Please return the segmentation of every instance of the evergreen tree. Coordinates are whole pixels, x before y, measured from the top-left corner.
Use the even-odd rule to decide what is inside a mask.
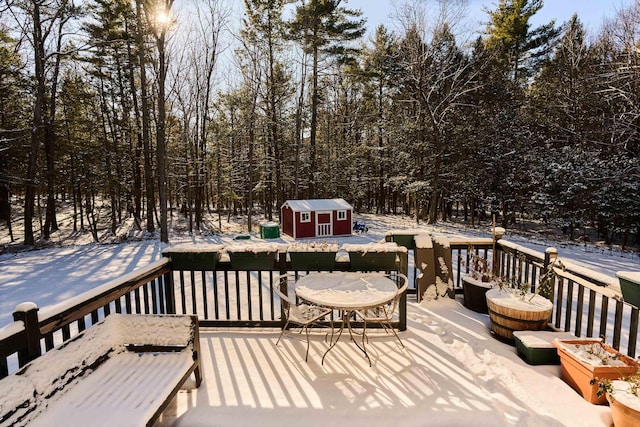
[[[261,66],[264,70],[263,74],[265,79],[263,99],[263,103],[267,121],[267,161],[274,163],[265,165],[268,174],[266,186],[267,208],[266,212],[268,219],[272,219],[273,195],[275,191],[275,204],[278,209],[284,202],[285,195],[284,190],[283,171],[284,155],[288,148],[285,142],[282,117],[286,102],[291,93],[289,72],[281,57],[285,46],[285,25],[282,19],[282,13],[285,0],[245,0],[245,7],[247,14],[245,37],[259,46],[266,53],[260,57]]]
[[[0,220],[6,221],[7,227],[11,241],[14,241],[11,220],[11,195],[22,183],[25,173],[23,169],[25,154],[21,147],[25,145],[28,138],[28,109],[23,100],[28,98],[28,82],[24,70],[24,65],[14,48],[17,43],[7,33],[0,23]]]
[[[357,19],[361,16],[361,12],[340,6],[343,0],[311,0],[297,7],[294,20],[290,24],[290,34],[293,39],[300,43],[304,51],[312,57],[311,92],[311,105],[309,161],[309,183],[308,194],[310,198],[316,197],[315,179],[316,169],[316,141],[318,124],[319,94],[319,84],[320,62],[324,56],[336,57],[339,62],[347,62],[357,53],[357,49],[346,44],[361,38],[365,31],[365,20]]]
[[[376,213],[386,212],[386,193],[385,189],[386,179],[390,171],[386,168],[390,167],[390,134],[389,123],[391,119],[391,103],[393,94],[394,82],[398,75],[399,70],[395,61],[395,52],[396,44],[394,36],[383,26],[379,26],[376,30],[371,48],[365,49],[364,56],[364,74],[363,78],[365,85],[363,90],[365,99],[371,98],[370,112],[372,130],[375,134],[377,156],[374,156],[377,163],[377,196]]]
[[[496,59],[508,74],[514,83],[522,85],[527,83],[529,78],[534,75],[541,62],[549,52],[560,32],[555,26],[555,21],[550,22],[531,30],[530,18],[536,14],[543,6],[543,0],[500,0],[495,10],[488,10],[489,20],[487,30],[486,47],[496,54]]]

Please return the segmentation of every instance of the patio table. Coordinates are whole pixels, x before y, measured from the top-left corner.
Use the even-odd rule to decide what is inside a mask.
[[[326,356],[335,346],[339,340],[346,326],[351,339],[363,353],[371,366],[371,362],[365,346],[366,336],[363,330],[362,346],[354,339],[351,321],[352,316],[355,311],[369,309],[381,306],[390,302],[395,298],[398,289],[395,282],[382,273],[343,272],[320,272],[309,274],[300,278],[296,283],[295,292],[298,298],[310,303],[342,312],[342,323],[338,334],[322,357],[322,365]]]

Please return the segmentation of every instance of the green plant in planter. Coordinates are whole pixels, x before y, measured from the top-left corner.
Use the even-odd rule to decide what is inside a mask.
[[[628,392],[639,398],[640,398],[640,368],[637,373],[633,375],[623,377],[617,380],[613,380],[606,378],[595,378],[591,380],[591,384],[597,384],[598,388],[597,395],[602,396],[608,393],[612,400],[615,400],[615,390],[613,386],[613,381],[623,381],[628,383]]]
[[[556,257],[549,263],[544,271],[540,276],[538,286],[535,292],[547,298],[549,298],[552,294],[553,289],[556,277],[558,276],[555,269],[557,267],[561,269],[564,272],[566,269],[565,265]]]
[[[489,282],[493,280],[493,272],[488,264],[488,260],[477,253],[473,245],[469,245],[467,251],[469,255],[469,274],[473,279],[482,281],[483,282]]]

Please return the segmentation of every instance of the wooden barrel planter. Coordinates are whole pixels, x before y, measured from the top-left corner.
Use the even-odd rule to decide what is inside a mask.
[[[539,295],[535,295],[531,300],[531,294],[522,299],[517,295],[496,288],[487,291],[486,296],[487,305],[490,318],[491,329],[498,337],[510,342],[514,341],[513,331],[526,330],[544,330],[547,326],[553,310],[553,305],[549,300]]]
[[[462,279],[464,302],[465,307],[476,312],[486,314],[488,313],[488,309],[486,297],[486,292],[497,284],[494,282],[485,282],[472,278],[471,276],[465,275]]]

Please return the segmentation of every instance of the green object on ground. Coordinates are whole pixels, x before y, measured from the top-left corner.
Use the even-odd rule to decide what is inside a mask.
[[[279,224],[275,223],[264,223],[260,225],[260,238],[264,239],[279,238],[280,236],[280,231]]]
[[[530,365],[557,365],[561,363],[556,349],[551,342],[555,339],[576,339],[573,334],[566,332],[542,331],[514,331],[513,334],[517,351],[520,356]]]

